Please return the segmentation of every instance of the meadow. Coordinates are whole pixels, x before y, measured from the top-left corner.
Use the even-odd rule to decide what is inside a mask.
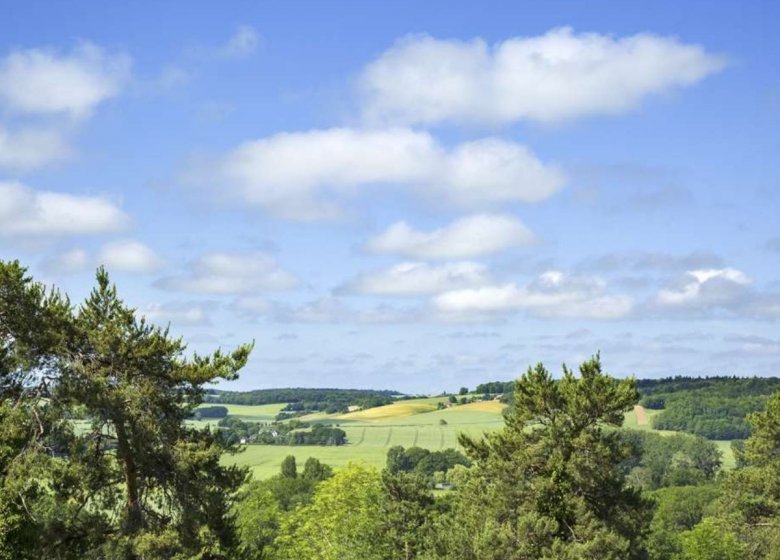
[[[300,418],[313,423],[320,422],[340,427],[347,433],[348,444],[341,446],[288,446],[248,445],[243,452],[225,457],[224,462],[249,467],[255,479],[263,479],[278,473],[282,460],[292,454],[300,465],[310,456],[337,468],[342,467],[351,461],[361,461],[377,467],[384,467],[388,448],[398,445],[406,447],[419,446],[433,451],[449,448],[458,448],[458,435],[462,433],[474,437],[503,427],[502,411],[506,406],[496,401],[482,401],[438,410],[438,402],[446,402],[446,396],[401,401],[388,405],[345,414],[313,414]],[[252,406],[244,405],[225,405],[230,413],[246,421],[270,422],[285,405],[282,404]],[[652,419],[659,411],[645,410],[646,423],[639,423],[636,410],[626,413],[624,426],[631,429],[652,430]],[[723,453],[724,467],[733,468],[734,460],[729,441],[716,443]],[[192,422],[202,426],[214,424],[214,420]],[[662,434],[675,433],[658,431]]]

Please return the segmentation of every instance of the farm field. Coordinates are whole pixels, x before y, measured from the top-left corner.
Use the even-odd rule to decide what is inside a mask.
[[[343,446],[247,446],[246,451],[234,456],[226,456],[224,461],[250,467],[255,478],[266,478],[277,473],[283,459],[288,455],[294,455],[300,465],[309,457],[314,457],[336,468],[346,465],[349,461],[361,461],[377,467],[384,466],[388,448],[397,445],[407,447],[418,446],[433,450],[458,447],[457,437],[461,432],[474,436],[500,428],[503,424],[501,413],[506,406],[495,401],[471,403],[437,411],[437,404],[447,398],[430,398],[409,400],[371,409],[340,415],[313,414],[301,418],[307,421],[336,425],[346,432],[349,443]],[[267,421],[247,416],[242,416],[244,420]]]
[[[503,426],[502,411],[506,406],[496,401],[483,401],[437,410],[438,402],[447,400],[443,397],[403,401],[380,407],[344,414],[312,414],[301,418],[310,422],[320,422],[337,426],[345,431],[349,444],[342,446],[285,446],[249,445],[243,453],[223,458],[225,462],[249,467],[255,479],[263,479],[278,473],[282,460],[289,455],[294,455],[301,466],[308,457],[314,457],[336,468],[344,466],[351,461],[361,461],[380,468],[385,464],[387,449],[398,444],[405,447],[419,446],[433,451],[458,447],[458,434],[463,433],[475,437]],[[246,421],[270,422],[284,404],[254,406],[225,405],[231,413]],[[631,429],[652,430],[652,419],[659,411],[646,409],[647,423],[639,424],[636,411],[632,410],[626,414],[624,426]],[[734,460],[729,441],[715,442],[723,453],[724,468],[733,468]],[[192,422],[204,426],[215,421]],[[658,431],[669,436],[675,432]]]

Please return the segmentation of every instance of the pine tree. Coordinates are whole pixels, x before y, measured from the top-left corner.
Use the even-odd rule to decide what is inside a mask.
[[[203,400],[204,385],[222,379],[235,379],[249,356],[251,345],[242,345],[229,354],[187,355],[185,343],[162,329],[149,324],[121,301],[105,270],[98,270],[96,287],[82,306],[75,311],[67,299],[34,283],[17,263],[0,263],[0,514],[0,558],[220,558],[229,556],[234,543],[233,524],[229,514],[232,496],[247,477],[245,470],[220,464],[221,455],[233,449],[216,433],[190,428],[184,421]],[[91,427],[76,432],[71,418],[86,417]]]
[[[515,384],[515,407],[507,416],[505,429],[475,441],[462,435],[461,442],[475,465],[465,482],[461,485],[451,514],[442,518],[433,548],[435,557],[481,560],[538,559],[630,559],[643,557],[642,541],[652,514],[652,506],[638,491],[628,486],[619,466],[631,453],[613,428],[622,425],[624,413],[639,400],[634,379],[615,380],[602,372],[600,360],[597,356],[581,365],[579,378],[565,366],[562,378],[556,381],[542,364],[528,370]]]

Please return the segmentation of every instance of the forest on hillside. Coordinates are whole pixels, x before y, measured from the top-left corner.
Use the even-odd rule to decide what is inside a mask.
[[[699,378],[678,376],[655,380],[639,380],[638,385],[641,396],[640,403],[647,408],[662,410],[653,420],[654,428],[662,430],[683,431],[715,440],[733,440],[744,439],[750,435],[752,429],[747,419],[750,414],[764,410],[771,395],[780,390],[780,378],[744,378],[723,376]]]
[[[184,341],[149,323],[124,303],[104,270],[98,272],[96,285],[84,302],[75,306],[66,296],[35,282],[17,262],[0,263],[0,559],[253,560],[267,559],[384,560],[579,560],[585,558],[621,560],[766,560],[777,558],[780,536],[780,392],[766,398],[764,409],[746,417],[751,434],[737,450],[737,468],[724,472],[718,447],[704,438],[685,434],[670,437],[621,429],[625,413],[641,400],[635,379],[616,379],[604,371],[599,355],[555,376],[541,364],[529,368],[513,383],[513,407],[505,414],[503,429],[477,437],[460,436],[460,449],[432,453],[418,448],[390,448],[384,470],[356,462],[338,470],[311,458],[299,469],[293,456],[284,461],[277,476],[254,482],[246,469],[224,463],[224,456],[242,451],[219,430],[191,425],[192,413],[206,401],[206,385],[236,379],[253,349],[252,344],[204,355],[187,353]]]
[[[752,413],[763,411],[771,395],[780,390],[780,377],[749,377],[721,376],[703,377],[675,376],[658,379],[638,379],[637,386],[640,396],[640,404],[646,408],[662,411],[653,418],[654,429],[685,432],[715,440],[740,440],[748,437],[752,431],[747,418]],[[502,401],[512,404],[514,396],[514,381],[496,381],[477,385],[477,393],[502,394]]]
[[[288,404],[282,411],[292,412],[313,412],[320,411],[328,413],[345,412],[351,406],[366,408],[380,406],[394,402],[394,397],[399,395],[397,391],[381,390],[314,388],[282,388],[280,389],[266,389],[246,391],[224,391],[213,389],[208,390],[205,398],[206,402],[224,404],[258,405],[284,403]]]

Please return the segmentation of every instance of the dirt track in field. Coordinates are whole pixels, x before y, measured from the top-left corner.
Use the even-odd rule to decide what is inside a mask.
[[[634,409],[637,420],[637,425],[648,425],[648,419],[645,407],[639,405],[635,405]]]

